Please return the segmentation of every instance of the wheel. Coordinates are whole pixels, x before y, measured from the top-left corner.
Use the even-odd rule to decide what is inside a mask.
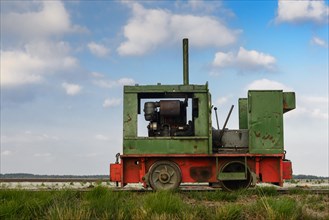
[[[247,166],[247,178],[244,180],[228,180],[222,181],[220,182],[223,189],[224,190],[228,191],[232,191],[242,189],[246,189],[250,186],[252,182],[252,177],[249,169]],[[245,165],[243,162],[237,161],[227,163],[222,169],[221,172],[229,173],[232,172],[245,172]]]
[[[181,173],[180,169],[176,163],[169,161],[159,161],[157,162],[156,162],[150,167],[149,172],[149,185],[155,190],[173,190],[178,188],[181,182],[182,176],[181,178]]]

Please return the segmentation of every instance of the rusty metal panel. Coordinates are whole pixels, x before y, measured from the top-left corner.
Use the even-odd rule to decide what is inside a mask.
[[[248,104],[248,99],[246,98],[239,98],[238,102],[239,110],[239,129],[248,129],[248,110],[247,112]]]
[[[124,97],[123,114],[123,136],[126,137],[133,137],[137,136],[137,117],[138,107],[137,98],[137,94],[129,93],[124,93]]]
[[[283,109],[284,113],[285,113],[296,108],[295,93],[293,92],[283,92]]]
[[[264,91],[258,90],[248,91],[248,117],[249,139],[249,147],[250,153],[266,154],[267,153],[283,153],[283,99],[282,90],[268,90]]]

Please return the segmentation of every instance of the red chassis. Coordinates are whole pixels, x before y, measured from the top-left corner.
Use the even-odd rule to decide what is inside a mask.
[[[220,171],[226,164],[237,161],[244,164],[247,162],[249,172],[253,173],[256,178],[255,182],[260,182],[271,183],[282,187],[284,179],[291,179],[292,175],[292,166],[290,161],[284,159],[284,154],[245,154],[211,154],[213,155],[201,154],[194,155],[186,154],[165,154],[121,155],[121,163],[110,164],[110,181],[116,182],[120,182],[122,187],[129,183],[142,183],[146,188],[149,184],[145,177],[152,165],[158,161],[169,161],[178,165],[181,177],[181,183],[199,183],[203,182],[214,183],[220,182],[217,177]]]

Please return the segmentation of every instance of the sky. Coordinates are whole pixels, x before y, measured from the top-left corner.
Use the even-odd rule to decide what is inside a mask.
[[[236,106],[227,125],[230,129],[238,129],[237,98],[246,97],[248,89],[279,89],[296,92],[296,109],[284,115],[284,138],[286,157],[292,161],[294,174],[329,176],[328,147],[328,33],[329,1],[323,1],[173,1],[13,1],[1,0],[1,150],[0,173],[66,174],[84,175],[109,174],[109,163],[115,162],[115,154],[122,151],[122,133],[123,85],[182,84],[182,38],[189,38],[190,84],[209,84],[213,105],[219,109],[219,123],[223,124],[231,104]]]

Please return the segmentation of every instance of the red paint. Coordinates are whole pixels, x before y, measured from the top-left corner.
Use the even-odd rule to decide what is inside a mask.
[[[271,183],[278,185],[282,185],[282,177],[281,168],[280,163],[281,165],[282,158],[261,158],[260,165],[260,174],[262,178],[262,182]]]
[[[121,172],[122,172],[121,168],[121,164],[110,164],[110,181],[115,182],[121,182]]]
[[[246,157],[248,166],[251,172],[254,172],[261,182],[273,183],[278,185],[282,185],[284,179],[289,178],[289,168],[291,171],[291,162],[282,160],[284,154],[268,154],[264,155],[246,154],[213,154],[209,155],[205,154],[192,155],[186,154],[168,154],[164,155],[160,154],[145,154],[141,155],[121,155],[121,164],[111,164],[110,168],[111,180],[121,182],[121,187],[129,183],[142,183],[146,187],[146,183],[144,180],[145,175],[153,164],[154,163],[159,160],[168,160],[177,164],[181,170],[182,178],[182,183],[211,182],[218,182],[217,178],[218,172],[225,164],[231,161],[240,161],[244,162],[244,158]],[[216,157],[218,161],[218,169],[216,169]]]
[[[281,163],[283,163],[283,179],[292,179],[292,165],[291,161],[285,160]]]

